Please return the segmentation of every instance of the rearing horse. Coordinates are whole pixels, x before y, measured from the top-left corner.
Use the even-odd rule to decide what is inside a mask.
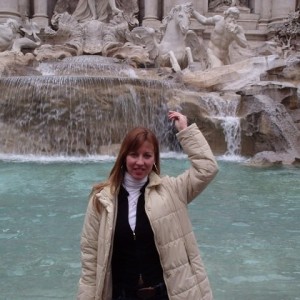
[[[188,33],[190,24],[190,20],[192,11],[192,3],[187,3],[189,4],[177,5],[172,8],[168,15],[163,19],[162,24],[163,39],[158,44],[155,38],[154,41],[158,50],[158,56],[156,57],[156,61],[159,66],[172,66],[175,72],[181,71],[181,67],[185,67],[187,63],[189,64],[193,62],[193,60],[190,48],[186,46],[186,37]]]
[[[176,73],[189,64],[193,62],[193,60],[190,48],[186,46],[186,38],[189,33],[190,20],[192,12],[192,3],[177,5],[173,7],[167,16],[163,19],[162,23],[161,32],[162,38],[160,42],[156,38],[155,30],[148,27],[137,27],[132,30],[130,38],[134,44],[145,45],[149,54],[149,58],[154,61],[157,66],[171,66]]]

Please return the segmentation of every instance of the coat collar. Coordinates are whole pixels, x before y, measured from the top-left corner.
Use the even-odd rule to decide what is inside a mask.
[[[152,171],[149,176],[149,183],[147,187],[152,187],[158,185],[162,184],[161,183],[161,178],[158,174],[153,171]]]
[[[113,209],[113,202],[114,198],[110,191],[110,187],[109,186],[105,186],[100,192],[96,194],[96,198],[97,197],[99,201],[108,212],[111,212]]]
[[[113,205],[115,201],[115,199],[114,195],[111,194],[110,190],[110,186],[105,186],[102,191],[96,194],[96,195],[100,202],[105,208],[107,211],[111,211],[113,209]],[[147,186],[147,188],[150,188],[161,184],[161,177],[156,173],[152,171],[149,176],[149,182]]]

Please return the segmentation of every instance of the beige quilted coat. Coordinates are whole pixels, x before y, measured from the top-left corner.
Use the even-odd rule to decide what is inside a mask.
[[[187,204],[193,200],[204,189],[217,173],[217,164],[209,146],[196,125],[192,124],[187,128],[177,133],[177,137],[189,159],[192,166],[178,177],[159,177],[156,173],[152,172],[149,177],[149,183],[145,191],[145,209],[151,224],[164,273],[164,277],[170,300],[212,300],[213,298],[209,283],[199,252],[197,244],[188,215]],[[112,253],[112,244],[115,220],[116,198],[111,195],[108,188],[104,188],[97,196],[103,207],[100,215],[95,211],[90,200],[87,210],[81,240],[81,253],[82,273],[79,283],[78,300],[110,300],[112,287],[111,280],[111,269],[110,264]]]

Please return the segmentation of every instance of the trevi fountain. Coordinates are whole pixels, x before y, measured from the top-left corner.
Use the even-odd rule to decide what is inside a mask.
[[[299,228],[300,212],[299,168],[300,156],[300,5],[298,0],[190,0],[93,0],[0,0],[0,253],[1,257],[0,278],[0,299],[14,300],[35,299],[75,299],[80,270],[79,237],[86,207],[86,201],[91,185],[107,176],[124,134],[132,127],[142,125],[149,127],[156,133],[161,144],[163,173],[176,175],[187,167],[188,163],[174,137],[174,131],[166,116],[168,110],[178,110],[186,114],[190,123],[195,122],[203,132],[219,162],[220,171],[215,180],[191,207],[191,217],[208,272],[216,300],[300,300]]]

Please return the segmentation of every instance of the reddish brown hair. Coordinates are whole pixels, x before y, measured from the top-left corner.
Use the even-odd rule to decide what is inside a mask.
[[[119,188],[123,181],[124,176],[126,169],[126,158],[129,153],[133,151],[137,151],[142,145],[146,141],[152,144],[154,149],[154,154],[155,162],[152,170],[158,174],[160,174],[159,144],[157,138],[153,132],[149,129],[144,127],[136,127],[127,133],[121,145],[117,158],[108,178],[108,180],[95,185],[92,190],[93,199],[93,203],[98,212],[100,211],[100,204],[95,194],[102,190],[106,186],[110,185],[111,193],[114,194],[118,192]]]

